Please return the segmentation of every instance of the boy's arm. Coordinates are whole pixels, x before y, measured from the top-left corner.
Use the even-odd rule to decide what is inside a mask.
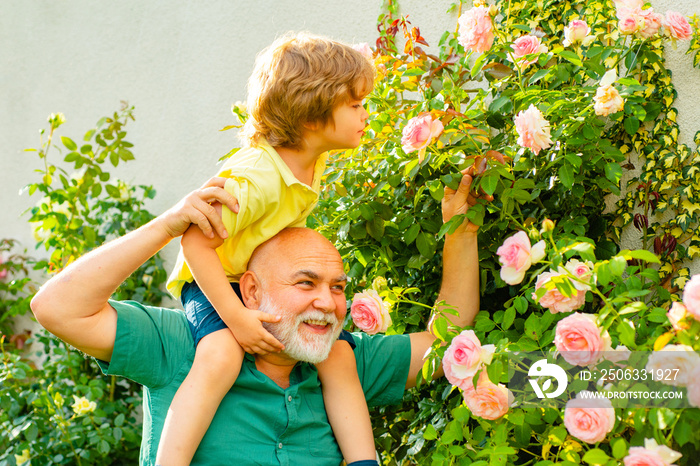
[[[443,252],[443,277],[437,302],[444,301],[448,306],[457,310],[458,315],[446,314],[454,326],[463,327],[472,323],[479,310],[480,299],[479,288],[479,275],[477,233],[478,227],[470,222],[465,221],[454,233],[446,236]],[[473,170],[466,171],[456,191],[446,187],[442,205],[444,223],[449,221],[453,216],[466,213],[476,202],[476,198],[470,191],[473,178]],[[429,331],[411,334],[411,360],[406,388],[415,386],[416,377],[423,365],[423,357],[435,340],[435,336]],[[435,379],[443,374],[441,366],[434,375]]]
[[[192,225],[183,236],[181,243],[183,254],[196,282],[216,311],[232,332],[243,349],[250,353],[264,354],[283,350],[284,346],[262,327],[261,321],[272,322],[277,322],[279,317],[256,310],[250,310],[245,307],[231,287],[227,276],[215,249],[222,245],[224,240],[220,237],[210,238],[206,237],[198,227]]]
[[[208,237],[214,237],[214,230],[220,236],[226,237],[227,233],[211,202],[220,202],[236,212],[238,208],[236,199],[223,189],[225,178],[212,178],[205,185],[189,194],[176,205],[147,224],[120,238],[107,243],[85,255],[67,267],[42,286],[31,302],[31,307],[39,323],[52,333],[78,349],[96,358],[106,361],[110,361],[115,340],[117,320],[116,311],[108,304],[108,300],[115,290],[128,276],[172,239],[182,234],[194,222]]]

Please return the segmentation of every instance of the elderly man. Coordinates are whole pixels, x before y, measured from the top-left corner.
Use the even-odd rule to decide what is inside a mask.
[[[337,335],[347,309],[344,292],[346,281],[342,260],[334,246],[317,232],[306,229],[286,229],[257,249],[240,283],[245,305],[282,316],[279,322],[270,325],[269,329],[285,346],[285,352],[246,357],[238,380],[224,399],[191,464],[202,465],[257,464],[272,465],[338,465],[342,458],[327,419],[315,366],[309,362],[323,361]],[[105,373],[124,376],[144,385],[144,417],[141,464],[154,465],[159,436],[172,398],[187,374],[194,358],[194,347],[186,319],[181,311],[145,306],[138,303],[109,301],[112,292],[141,264],[194,223],[208,236],[227,234],[210,203],[219,202],[234,210],[236,201],[223,188],[223,180],[215,178],[150,223],[85,255],[45,284],[31,303],[37,320],[52,333],[96,359]],[[385,405],[399,402],[405,389],[413,385],[433,336],[427,331],[410,335],[374,336],[355,334],[358,373],[369,405]],[[445,240],[443,282],[439,297],[459,311],[453,322],[460,327],[471,323],[479,307],[476,226],[466,222]],[[446,188],[443,210],[444,221],[467,211],[476,200],[469,193],[472,177],[465,174],[457,191]]]

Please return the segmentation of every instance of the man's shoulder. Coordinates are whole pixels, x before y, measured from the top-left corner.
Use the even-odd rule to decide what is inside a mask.
[[[104,371],[110,374],[124,376],[149,387],[159,386],[169,382],[183,365],[191,364],[194,353],[193,341],[184,312],[180,310],[146,305],[133,301],[109,301],[110,305],[117,311],[117,329],[113,353],[109,364],[101,364]]]
[[[398,403],[403,395],[409,372],[411,356],[410,335],[369,335],[365,333],[356,332],[351,334],[356,344],[354,351],[359,377],[369,405],[384,405]]]

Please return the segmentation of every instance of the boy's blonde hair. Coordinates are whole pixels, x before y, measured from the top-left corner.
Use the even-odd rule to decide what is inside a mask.
[[[303,145],[302,132],[307,123],[332,124],[332,111],[335,106],[347,99],[360,100],[372,89],[374,77],[374,67],[360,52],[347,45],[323,37],[302,33],[282,36],[258,55],[253,72],[248,82],[247,110],[249,117],[240,135],[246,145],[255,145],[264,137],[270,145],[301,149]]]

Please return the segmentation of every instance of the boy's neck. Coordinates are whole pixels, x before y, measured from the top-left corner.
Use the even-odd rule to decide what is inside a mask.
[[[322,152],[305,148],[301,150],[283,147],[275,147],[275,149],[297,179],[302,182],[310,186],[312,185],[314,172],[315,164]]]

